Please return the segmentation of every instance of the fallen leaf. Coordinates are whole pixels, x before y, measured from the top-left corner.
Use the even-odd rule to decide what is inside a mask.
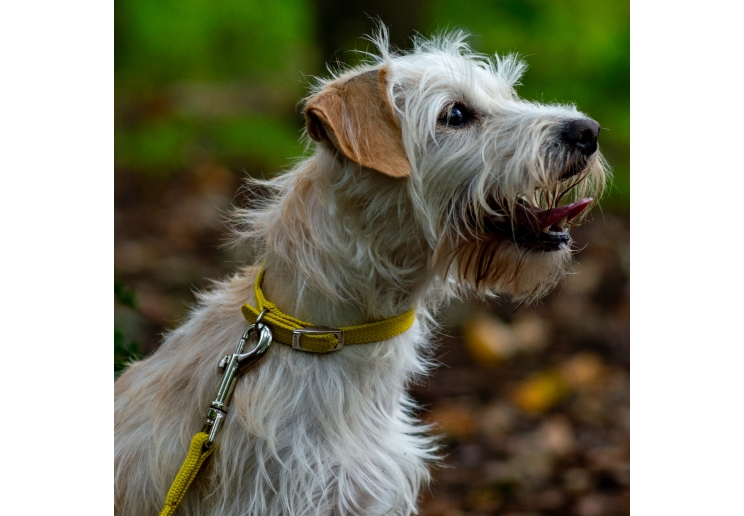
[[[456,404],[448,402],[434,407],[426,416],[427,421],[435,424],[438,430],[452,437],[459,439],[466,439],[471,437],[475,433],[476,425],[473,410],[466,404]]]
[[[589,387],[596,383],[604,375],[604,366],[602,360],[598,355],[588,352],[583,352],[576,355],[561,365],[560,370],[560,374],[564,382],[569,386],[573,388],[578,389]]]
[[[554,416],[547,421],[540,427],[538,436],[540,444],[542,448],[557,455],[564,456],[568,454],[574,450],[576,445],[573,429],[568,419],[564,416]]]
[[[516,353],[518,349],[518,341],[511,328],[496,317],[485,314],[480,314],[469,319],[463,327],[463,336],[465,344],[472,358],[478,363],[484,365],[493,365],[507,359]]]
[[[513,333],[517,341],[517,346],[520,351],[531,352],[536,352],[545,349],[549,343],[550,337],[550,331],[548,323],[542,318],[534,314],[530,314],[522,317],[514,321],[512,328]]]
[[[555,372],[549,371],[545,371],[534,374],[523,381],[518,387],[514,395],[514,400],[518,407],[524,411],[537,413],[542,412],[550,408],[560,401],[567,393],[567,386],[561,375]]]

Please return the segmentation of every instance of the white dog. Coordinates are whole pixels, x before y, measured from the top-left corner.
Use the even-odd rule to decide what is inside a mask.
[[[256,316],[241,313],[242,304],[261,305],[253,295],[258,264],[263,266],[263,292],[283,313],[335,329],[388,319],[415,309],[414,325],[395,337],[324,353],[304,352],[274,341],[261,364],[240,377],[214,449],[178,509],[182,515],[249,515],[416,514],[419,489],[429,481],[428,464],[436,458],[436,445],[413,415],[416,406],[405,391],[412,380],[427,371],[433,310],[447,300],[471,290],[486,295],[507,294],[518,300],[534,300],[548,292],[564,274],[573,254],[567,228],[603,189],[607,169],[597,150],[598,124],[569,106],[543,105],[520,100],[513,90],[525,66],[513,56],[489,58],[471,52],[460,33],[415,42],[412,53],[391,53],[383,29],[372,62],[318,83],[306,102],[307,133],[316,143],[313,155],[279,178],[262,184],[273,193],[255,208],[236,211],[238,242],[259,250],[256,262],[199,297],[199,304],[152,356],[131,366],[115,383],[115,506],[117,515],[156,515],[220,384],[219,358],[234,351],[237,340]]]

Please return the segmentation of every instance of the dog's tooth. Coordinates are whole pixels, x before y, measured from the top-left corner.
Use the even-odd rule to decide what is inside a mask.
[[[564,217],[554,225],[558,226],[556,227],[564,228],[566,227],[567,219],[567,217]]]

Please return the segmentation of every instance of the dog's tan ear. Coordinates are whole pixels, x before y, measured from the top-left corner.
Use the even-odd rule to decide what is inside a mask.
[[[410,175],[411,167],[403,149],[402,134],[387,94],[385,80],[386,68],[363,73],[353,77],[344,83],[327,87],[308,100],[305,110],[308,133],[313,140],[330,144],[350,160],[393,177],[404,177]]]

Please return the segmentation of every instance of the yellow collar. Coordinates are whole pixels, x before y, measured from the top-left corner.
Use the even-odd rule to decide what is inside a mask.
[[[414,309],[389,319],[361,325],[335,329],[315,326],[311,323],[301,321],[281,312],[277,306],[265,298],[260,287],[263,275],[263,267],[256,275],[254,291],[257,309],[247,304],[242,305],[242,312],[247,321],[253,324],[262,310],[268,310],[261,321],[271,328],[273,335],[273,340],[291,346],[296,349],[309,352],[324,353],[340,349],[346,345],[371,343],[389,339],[401,334],[410,328],[415,320],[415,313]]]

